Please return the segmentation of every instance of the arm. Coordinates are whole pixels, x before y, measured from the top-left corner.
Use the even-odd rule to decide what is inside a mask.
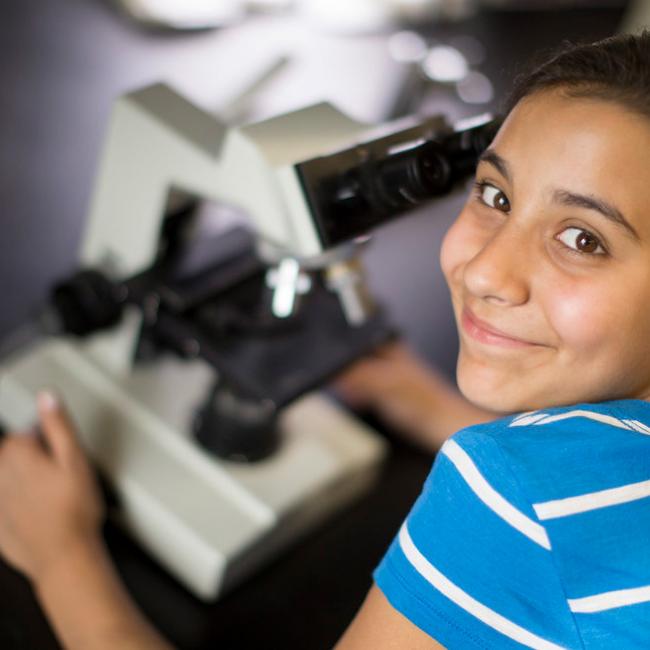
[[[43,441],[30,433],[10,436],[0,444],[0,549],[5,559],[29,578],[42,605],[62,643],[68,650],[169,650],[169,646],[144,619],[126,593],[112,567],[100,534],[103,509],[92,471],[74,435],[74,429],[66,413],[50,394],[42,394],[39,398],[39,415]]]
[[[444,650],[444,647],[418,628],[399,612],[393,608],[378,587],[374,585],[368,594],[360,610],[335,648],[335,650],[365,650],[369,648],[376,650],[401,650],[405,648],[412,650]]]
[[[370,408],[390,426],[426,449],[436,451],[446,439],[462,428],[495,419],[499,415],[477,407],[464,398],[454,386],[440,373],[425,364],[401,341],[383,347],[373,355],[359,361],[339,377],[334,384],[335,391],[353,408]]]
[[[80,547],[68,555],[35,582],[37,596],[64,646],[70,650],[106,650],[118,648],[125,650],[167,650],[171,647],[142,616],[119,580],[101,543],[97,541]]]

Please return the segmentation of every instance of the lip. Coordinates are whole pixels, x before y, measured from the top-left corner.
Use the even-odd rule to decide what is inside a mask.
[[[509,348],[531,347],[539,344],[511,336],[476,317],[467,306],[463,310],[461,320],[462,328],[467,335],[476,340],[482,343]]]

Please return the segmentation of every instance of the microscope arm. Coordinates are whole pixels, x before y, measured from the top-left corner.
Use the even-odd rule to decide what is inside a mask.
[[[101,269],[116,279],[131,277],[149,268],[156,259],[170,189],[178,189],[195,196],[238,207],[248,214],[256,235],[279,251],[279,256],[290,254],[298,258],[318,255],[323,250],[292,162],[310,157],[360,135],[367,127],[348,118],[324,103],[248,126],[228,128],[213,116],[197,108],[165,85],[157,84],[124,96],[117,101],[109,128],[91,205],[81,257],[82,266]]]

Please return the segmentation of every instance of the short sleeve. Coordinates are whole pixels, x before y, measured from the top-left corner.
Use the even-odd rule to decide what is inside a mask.
[[[463,430],[447,441],[440,451],[422,492],[374,575],[375,582],[393,606],[416,625],[448,649],[529,648],[551,649],[583,647],[554,564],[551,546],[546,531],[537,519],[531,504],[524,498],[518,479],[508,465],[494,435],[494,423]]]

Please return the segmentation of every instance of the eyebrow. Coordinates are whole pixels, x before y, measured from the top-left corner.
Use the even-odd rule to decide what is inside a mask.
[[[639,241],[640,237],[634,228],[625,218],[619,209],[604,200],[592,195],[584,195],[575,193],[561,189],[556,189],[553,194],[553,200],[567,206],[571,206],[593,210],[599,213],[612,222],[623,227],[635,239]]]
[[[510,183],[512,179],[509,163],[492,149],[486,149],[479,157],[478,162],[486,162],[494,166]]]
[[[604,200],[595,196],[579,194],[562,189],[556,189],[553,194],[553,200],[563,205],[589,209],[599,213],[613,223],[624,228],[635,240],[640,241],[640,236],[618,208]],[[492,165],[503,176],[511,183],[513,176],[508,162],[492,149],[486,149],[479,157],[479,162],[485,162]]]

